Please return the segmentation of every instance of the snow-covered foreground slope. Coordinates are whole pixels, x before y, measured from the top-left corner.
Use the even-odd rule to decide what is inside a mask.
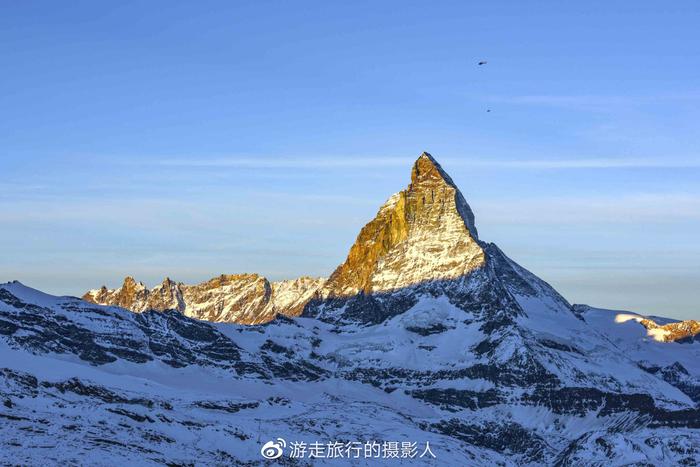
[[[482,319],[453,305],[446,296],[419,295],[413,307],[376,325],[334,324],[310,318],[280,318],[266,325],[252,326],[195,321],[176,312],[135,314],[119,308],[94,305],[75,298],[47,296],[15,282],[0,286],[0,418],[0,442],[5,462],[30,465],[66,463],[108,465],[264,463],[259,449],[268,441],[283,438],[289,444],[278,461],[303,464],[321,461],[291,458],[291,442],[321,443],[416,442],[417,455],[402,459],[407,463],[445,465],[589,464],[620,465],[637,462],[659,465],[694,464],[700,452],[697,402],[655,374],[640,369],[609,337],[602,336],[575,315],[548,308],[554,304],[520,297],[524,311],[516,327],[489,334]],[[333,458],[333,464],[372,464],[398,462],[394,459],[364,459],[364,450],[359,459]],[[427,442],[436,458],[421,455]]]

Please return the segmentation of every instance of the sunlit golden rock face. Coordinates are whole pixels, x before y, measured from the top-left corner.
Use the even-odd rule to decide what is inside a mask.
[[[148,292],[143,283],[137,282],[132,276],[127,276],[124,280],[122,287],[116,290],[109,290],[104,286],[99,289],[90,291],[82,297],[86,300],[97,303],[104,303],[108,302],[112,305],[128,309],[134,303],[146,300]]]
[[[298,316],[305,305],[325,280],[306,277],[278,282],[269,282],[265,277],[254,274],[239,274],[237,275],[221,275],[196,285],[188,285],[173,282],[168,277],[160,285],[148,290],[142,283],[138,283],[131,277],[126,278],[121,288],[110,290],[105,287],[90,291],[83,296],[85,300],[99,304],[119,306],[136,312],[173,310],[177,310],[190,317],[215,322],[233,322],[243,324],[257,324],[271,321],[278,313],[290,316]]]
[[[367,293],[388,291],[428,281],[458,278],[483,265],[485,260],[484,252],[479,244],[472,211],[451,179],[428,153],[423,153],[414,164],[411,175],[411,183],[406,189],[392,196],[380,209],[376,217],[362,229],[345,262],[332,274],[323,290],[323,295],[332,296],[352,295],[361,291]]]
[[[620,313],[615,316],[615,322],[619,324],[632,320],[638,322],[647,329],[647,335],[659,342],[675,342],[692,340],[700,334],[700,322],[694,320],[690,320],[671,322],[664,324],[659,324],[650,318],[635,314],[625,313]]]
[[[656,340],[666,342],[674,342],[686,339],[691,339],[700,333],[700,322],[693,320],[689,320],[670,323],[661,326],[651,319],[643,319],[639,321]]]

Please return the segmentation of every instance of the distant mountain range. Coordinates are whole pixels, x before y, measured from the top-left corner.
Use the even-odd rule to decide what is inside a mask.
[[[307,466],[321,459],[295,456],[292,443],[339,443],[343,448],[324,450],[323,460],[341,465],[412,462],[421,465],[697,465],[700,453],[700,324],[572,305],[546,283],[510,259],[496,245],[480,240],[471,208],[448,175],[430,154],[423,153],[413,165],[409,187],[391,197],[359,234],[346,259],[327,279],[307,278],[273,283],[256,274],[223,275],[193,286],[167,280],[150,290],[129,276],[119,289],[92,289],[81,298],[50,296],[15,282],[0,285],[0,413],[0,448],[8,464],[77,464],[264,465],[261,450],[266,443],[285,440],[278,463]],[[374,443],[417,443],[417,456],[404,449],[395,458],[353,458],[355,443]],[[420,457],[428,444],[432,455]]]

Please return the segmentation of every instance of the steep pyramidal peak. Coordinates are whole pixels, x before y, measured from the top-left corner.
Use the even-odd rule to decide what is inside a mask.
[[[411,183],[406,189],[392,196],[380,209],[376,217],[362,229],[345,262],[331,275],[324,289],[324,293],[332,297],[359,293],[385,292],[426,281],[457,278],[483,265],[484,261],[484,252],[479,244],[472,211],[462,195],[450,178],[430,154],[424,152],[414,164],[411,175]]]
[[[485,328],[495,329],[514,324],[517,317],[525,314],[521,301],[538,304],[539,308],[575,316],[569,304],[547,284],[510,260],[495,245],[486,243],[479,239],[472,210],[453,181],[430,154],[424,152],[416,161],[411,172],[411,181],[406,189],[395,194],[381,207],[375,218],[362,228],[344,263],[335,270],[317,296],[305,308],[303,315],[333,322],[374,324],[406,311],[415,305],[425,296],[443,296],[463,310],[478,315]]]

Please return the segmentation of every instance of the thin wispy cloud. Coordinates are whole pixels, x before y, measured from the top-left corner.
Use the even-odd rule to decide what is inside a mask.
[[[283,158],[279,157],[243,158],[234,157],[206,159],[198,158],[187,159],[183,158],[156,160],[153,164],[165,167],[209,168],[216,169],[234,168],[247,169],[325,170],[346,169],[344,170],[395,167],[405,167],[413,161],[409,158],[389,157],[360,157],[344,156],[327,158]],[[696,158],[669,158],[665,157],[651,158],[624,158],[618,157],[598,158],[544,159],[487,159],[451,157],[441,158],[442,165],[452,167],[496,169],[525,169],[542,170],[575,169],[658,168],[700,168],[700,155]]]
[[[700,168],[700,157],[696,159],[653,158],[591,158],[551,160],[547,159],[501,160],[484,160],[450,161],[453,165],[472,167],[512,169],[602,169],[629,168]]]
[[[579,95],[524,95],[520,96],[495,96],[487,97],[485,100],[489,102],[516,105],[540,106],[566,108],[571,109],[600,111],[623,105],[630,105],[637,104],[640,102],[630,97],[622,96],[601,96]]]
[[[680,222],[700,222],[700,197],[684,194],[662,193],[642,193],[617,196],[586,196],[559,198],[537,198],[509,199],[497,201],[488,200],[475,207],[478,220],[492,224],[514,224],[523,225],[546,224],[566,225],[625,224],[640,224],[647,223],[651,225]]]
[[[206,159],[198,158],[186,159],[182,158],[172,159],[161,159],[153,163],[161,166],[180,167],[223,168],[268,169],[339,169],[377,167],[389,167],[404,166],[410,162],[410,158],[390,157],[345,157],[311,158],[281,157],[276,156],[255,158],[247,157],[227,157]]]
[[[582,110],[603,111],[623,106],[627,107],[662,103],[664,102],[695,101],[700,99],[700,92],[673,93],[650,95],[574,95],[540,94],[505,96],[488,96],[482,99],[488,102],[518,105],[556,107]]]

